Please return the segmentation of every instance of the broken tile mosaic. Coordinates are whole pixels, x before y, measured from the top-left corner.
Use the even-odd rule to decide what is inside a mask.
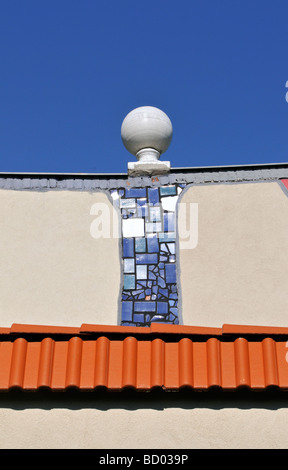
[[[122,220],[122,239],[123,283],[121,305],[121,324],[129,326],[150,326],[151,323],[156,322],[175,324],[179,324],[176,249],[176,208],[178,197],[185,185],[175,184],[167,186],[140,188],[112,189],[111,193],[114,203],[118,205]]]

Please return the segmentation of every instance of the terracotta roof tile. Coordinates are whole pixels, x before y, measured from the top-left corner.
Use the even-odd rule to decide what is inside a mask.
[[[72,327],[41,325],[19,324],[13,323],[10,329],[6,328],[0,329],[0,334],[14,333],[27,333],[31,334],[35,333],[46,334],[77,334],[81,330],[77,327]]]
[[[141,327],[127,326],[109,325],[87,324],[83,323],[80,327],[57,326],[49,325],[12,324],[11,327],[0,327],[0,335],[13,333],[22,334],[51,334],[55,335],[60,334],[76,334],[94,333],[98,334],[100,333],[107,334],[111,333],[138,334],[171,334],[216,335],[222,335],[222,328],[213,327],[191,326],[152,323],[150,327]]]
[[[261,335],[288,335],[288,327],[278,327],[268,326],[242,325],[224,324],[222,328],[222,334],[235,334],[240,335],[238,334]]]
[[[68,328],[26,325],[13,325],[2,331],[0,342],[0,391],[6,391],[16,388],[23,390],[34,391],[45,388],[55,391],[63,391],[73,387],[79,390],[87,391],[103,387],[111,391],[118,391],[130,387],[139,391],[150,391],[157,387],[167,390],[178,390],[184,387],[188,387],[194,390],[207,390],[216,387],[222,390],[233,390],[243,387],[253,390],[265,390],[271,386],[288,391],[288,344],[283,334],[288,336],[288,328],[256,327],[236,325],[224,325],[221,329],[178,326],[143,328],[83,325],[79,328]],[[59,333],[66,334],[63,338]]]

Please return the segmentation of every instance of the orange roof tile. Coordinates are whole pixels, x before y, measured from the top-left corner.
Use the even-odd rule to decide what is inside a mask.
[[[288,391],[288,344],[283,335],[288,335],[288,328],[257,327],[241,325],[223,325],[223,328],[154,325],[149,328],[141,328],[84,324],[79,328],[68,328],[17,324],[7,328],[0,329],[0,391],[7,391],[16,388],[29,391],[34,391],[45,388],[55,391],[63,391],[73,387],[85,391],[92,390],[103,387],[111,391],[118,391],[130,387],[139,391],[150,391],[157,387],[167,390],[179,390],[186,386],[194,390],[207,390],[216,387],[222,390],[234,390],[240,387],[246,387],[252,390],[265,390],[271,386]]]
[[[222,328],[222,334],[235,334],[240,335],[238,334],[260,335],[288,335],[288,327],[280,327],[249,325],[240,325],[224,324]]]

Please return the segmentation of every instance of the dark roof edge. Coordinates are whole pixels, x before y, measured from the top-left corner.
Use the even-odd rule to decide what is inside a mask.
[[[209,172],[216,171],[214,172],[225,171],[235,171],[248,170],[250,171],[254,169],[256,170],[267,169],[271,169],[288,168],[288,162],[282,162],[282,163],[252,164],[225,165],[221,166],[214,166],[192,167],[183,167],[171,168],[171,172],[179,173],[183,173],[188,172],[186,173],[197,172],[203,172],[207,171]]]
[[[130,188],[137,187],[158,186],[170,184],[208,184],[221,183],[260,182],[278,181],[282,179],[288,179],[288,163],[282,163],[278,164],[273,164],[209,167],[177,168],[173,169],[168,173],[164,175],[144,175],[131,177],[126,174],[119,174],[53,173],[0,173],[0,189],[23,190],[35,190],[39,191],[54,190],[69,190],[88,191],[109,190],[126,187],[128,184]]]
[[[119,179],[128,178],[128,173],[71,173],[49,172],[0,172],[0,178],[51,178],[63,178],[67,179],[72,178],[78,178],[83,179],[90,178],[105,179],[110,178]],[[288,162],[281,163],[253,164],[230,165],[218,166],[184,167],[172,167],[169,173],[192,173],[219,172],[236,171],[249,170],[249,171],[266,169],[265,170],[279,169],[283,168],[288,169]]]

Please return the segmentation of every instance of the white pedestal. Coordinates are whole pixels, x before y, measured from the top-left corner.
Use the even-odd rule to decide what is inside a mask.
[[[170,172],[170,162],[168,161],[143,162],[142,162],[138,161],[139,162],[128,162],[128,176],[148,176],[161,175],[166,174]]]

